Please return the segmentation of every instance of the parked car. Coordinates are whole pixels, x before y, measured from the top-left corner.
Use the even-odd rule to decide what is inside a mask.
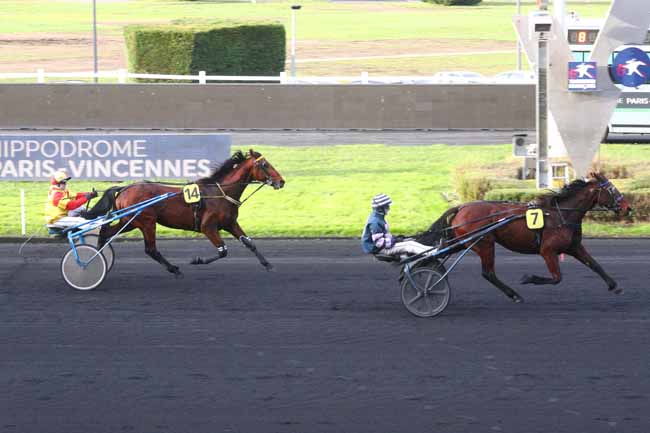
[[[535,74],[532,71],[516,70],[496,74],[493,78],[493,82],[496,84],[534,84],[536,80]]]
[[[479,73],[470,71],[443,71],[435,74],[433,78],[437,83],[442,84],[452,83],[465,84],[483,84],[491,82],[486,77]]]

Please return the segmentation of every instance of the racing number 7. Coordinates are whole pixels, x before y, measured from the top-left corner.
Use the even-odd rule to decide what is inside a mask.
[[[529,229],[538,229],[543,228],[544,224],[544,220],[543,211],[540,209],[530,209],[526,211],[526,224]]]

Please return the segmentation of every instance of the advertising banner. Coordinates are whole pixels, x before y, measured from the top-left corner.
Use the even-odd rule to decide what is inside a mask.
[[[597,74],[597,66],[596,62],[568,62],[568,90],[573,91],[591,91],[596,90]]]
[[[17,135],[4,135],[0,134],[0,180],[24,181],[35,180],[47,180],[55,170],[65,169],[74,179],[114,180],[159,179],[192,179],[207,176],[215,165],[220,163],[230,156],[231,137],[227,134],[198,133],[184,134],[129,134],[67,134],[55,135],[34,133]]]

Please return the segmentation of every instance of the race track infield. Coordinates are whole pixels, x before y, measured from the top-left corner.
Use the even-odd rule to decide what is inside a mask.
[[[521,286],[515,283],[524,272],[546,273],[541,257],[497,251],[497,273],[525,298],[526,304],[513,304],[481,278],[477,257],[469,256],[451,276],[452,302],[441,317],[417,320],[402,307],[396,280],[397,268],[362,255],[355,240],[257,240],[260,250],[277,266],[274,273],[265,272],[251,255],[230,239],[230,257],[202,268],[187,265],[191,256],[213,254],[208,241],[159,241],[160,252],[182,267],[186,278],[177,281],[144,254],[141,241],[116,243],[117,262],[104,284],[92,293],[68,289],[57,271],[65,244],[37,244],[26,247],[27,261],[17,256],[18,244],[0,244],[0,432],[41,433],[70,432],[342,432],[346,433],[411,432],[650,432],[650,352],[650,292],[648,288],[650,240],[586,240],[588,249],[625,291],[621,296],[610,294],[599,277],[569,257],[562,264],[565,280],[557,286]]]

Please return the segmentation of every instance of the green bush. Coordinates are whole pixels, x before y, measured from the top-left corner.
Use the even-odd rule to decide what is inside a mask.
[[[208,24],[181,24],[148,26],[142,25],[126,26],[124,31],[128,57],[129,71],[136,73],[151,73],[185,75],[194,75],[203,70],[209,75],[279,75],[284,69],[286,58],[286,38],[284,25],[274,23],[245,24],[231,23],[210,23]],[[156,80],[138,80],[142,81],[158,81]]]
[[[485,200],[494,201],[504,201],[521,202],[526,203],[534,199],[541,194],[537,189],[524,188],[526,189],[516,188],[500,188],[498,189],[493,189],[487,192],[484,197]]]
[[[457,172],[456,175],[455,188],[462,201],[468,201],[481,200],[486,199],[486,192],[496,189],[528,189],[534,182],[512,179],[496,178],[490,177],[486,174],[475,173]]]
[[[636,192],[642,190],[646,190],[650,189],[650,177],[640,177],[642,178],[634,179],[630,180],[627,184],[626,190]],[[618,183],[614,184],[618,187]]]
[[[425,2],[439,4],[447,6],[464,6],[475,5],[481,3],[482,0],[422,0]]]

